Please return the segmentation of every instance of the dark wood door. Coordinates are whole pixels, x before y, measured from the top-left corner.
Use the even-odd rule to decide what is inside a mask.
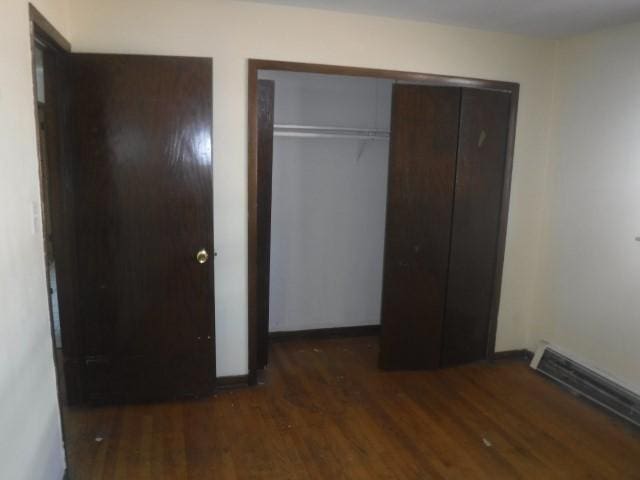
[[[73,54],[71,62],[74,195],[76,218],[77,278],[79,325],[82,331],[85,400],[143,400],[202,395],[209,392],[215,377],[213,272],[212,135],[212,63],[210,59],[127,55]],[[204,263],[198,263],[195,255],[204,249],[210,258]]]
[[[461,103],[460,131],[448,285],[446,311],[443,334],[442,364],[446,366],[486,358],[492,300],[499,287],[495,283],[498,248],[499,226],[502,203],[511,96],[508,92],[472,89],[463,89]]]
[[[381,322],[380,361],[381,368],[398,369],[437,368],[440,364],[441,335],[444,313],[458,135],[460,89],[411,85],[394,85],[393,92],[383,286]]]
[[[258,80],[258,113],[257,117],[258,125],[258,188],[257,192],[258,200],[258,227],[257,231],[258,257],[257,299],[258,313],[258,345],[257,368],[264,368],[268,362],[269,301],[270,281],[270,259],[272,184],[274,107],[275,82],[271,80]]]

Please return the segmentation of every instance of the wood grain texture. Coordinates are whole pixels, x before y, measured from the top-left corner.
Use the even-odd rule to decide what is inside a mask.
[[[213,221],[211,140],[212,136],[212,60],[204,58],[116,55],[74,54],[72,58],[72,110],[74,141],[73,168],[76,221],[77,273],[82,356],[85,363],[85,400],[134,401],[206,394],[210,392],[215,376],[213,285]],[[205,265],[196,262],[195,253],[203,248],[209,252],[210,260]]]
[[[498,252],[499,225],[504,179],[509,122],[510,94],[505,92],[464,88],[460,104],[460,124],[451,238],[446,305],[442,339],[442,365],[447,366],[486,358],[491,309]]]
[[[271,222],[272,187],[273,144],[275,81],[260,79],[258,83],[258,219],[258,268],[257,272],[258,278],[258,353],[257,368],[264,368],[268,362],[269,306],[270,284]]]
[[[355,479],[387,479],[410,480],[443,479],[640,479],[640,434],[617,419],[570,394],[529,369],[522,361],[480,363],[429,372],[383,372],[376,369],[377,343],[375,338],[340,339],[284,342],[273,345],[266,386],[225,392],[203,400],[132,406],[67,409],[67,445],[72,480],[136,480]]]
[[[390,369],[409,369],[436,368],[440,366],[442,327],[444,317],[458,138],[460,89],[454,88],[396,84],[393,88],[384,257],[383,287],[382,293],[380,367]]]

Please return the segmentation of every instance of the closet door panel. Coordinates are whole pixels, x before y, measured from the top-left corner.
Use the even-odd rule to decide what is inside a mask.
[[[436,368],[440,365],[441,333],[444,314],[458,133],[460,89],[410,85],[395,85],[393,91],[384,270],[381,324],[380,367],[390,369],[419,369]]]
[[[462,363],[485,358],[487,354],[487,344],[494,285],[500,216],[509,123],[510,93],[486,90],[463,89],[461,102],[460,133],[453,220],[446,311],[443,335],[442,366]]]

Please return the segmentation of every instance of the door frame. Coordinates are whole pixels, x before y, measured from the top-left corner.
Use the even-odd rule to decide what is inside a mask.
[[[71,45],[58,30],[29,2],[29,19],[32,26],[30,36],[33,84],[34,112],[36,123],[36,137],[40,194],[42,235],[44,253],[47,295],[59,400],[61,405],[77,403],[81,398],[81,381],[77,375],[83,375],[74,363],[65,361],[56,355],[55,338],[51,300],[50,270],[49,265],[50,256],[60,264],[60,257],[64,257],[69,269],[73,269],[76,261],[74,248],[72,244],[66,247],[53,245],[54,252],[47,252],[46,222],[51,219],[53,237],[66,237],[73,220],[73,214],[66,211],[65,220],[68,224],[56,223],[54,209],[63,207],[64,199],[58,198],[60,204],[54,206],[49,194],[51,183],[55,181],[59,183],[63,181],[60,170],[51,168],[51,158],[47,157],[43,158],[41,154],[48,146],[49,136],[43,142],[39,133],[39,118],[36,79],[36,68],[35,51],[38,47],[48,52],[55,59],[56,67],[53,72],[54,82],[58,97],[54,106],[59,133],[66,132],[68,117],[66,104],[68,96],[62,65],[71,53]],[[56,273],[58,288],[59,315],[65,317],[65,322],[60,322],[61,330],[68,330],[61,334],[64,338],[63,349],[67,351],[76,351],[78,340],[71,332],[75,325],[77,307],[74,289],[74,278],[70,271],[65,272],[58,269]],[[65,135],[59,135],[54,139],[58,157],[69,152],[69,138]],[[47,90],[48,82],[44,82]]]
[[[506,237],[515,137],[519,91],[519,83],[424,73],[332,65],[257,59],[248,59],[248,325],[249,383],[254,386],[257,382],[259,342],[266,342],[269,338],[259,338],[258,291],[259,277],[269,275],[269,271],[263,271],[258,264],[258,219],[259,203],[264,200],[258,197],[258,78],[259,70],[265,70],[376,78],[408,82],[419,82],[423,85],[498,90],[508,92],[511,96],[508,138],[500,216],[493,292],[491,306],[487,347],[487,358],[492,357],[495,352],[495,343]]]
[[[51,298],[51,290],[49,264],[49,256],[47,247],[46,224],[51,211],[50,199],[47,193],[52,172],[48,165],[44,165],[48,160],[42,157],[41,151],[46,148],[46,139],[43,143],[40,133],[40,120],[36,79],[36,60],[35,51],[38,45],[46,49],[58,58],[71,53],[71,44],[47,19],[33,4],[29,3],[28,8],[30,28],[30,49],[32,70],[33,98],[38,168],[39,193],[41,209],[42,247],[44,254],[44,266],[46,281],[46,290],[52,349],[52,358],[54,365],[58,403],[58,410],[61,421],[62,438],[66,440],[66,428],[63,419],[64,414],[63,405],[68,403],[69,397],[73,397],[77,392],[78,382],[66,375],[62,377],[65,367],[56,354],[55,336]],[[69,470],[69,462],[67,449],[63,448],[67,467],[65,473]],[[60,99],[57,105],[58,112],[62,114],[61,109],[62,102]],[[75,310],[75,306],[70,302],[70,310]],[[63,390],[67,395],[66,399],[62,394]],[[58,139],[58,145],[63,140]],[[60,80],[59,74],[56,80]]]

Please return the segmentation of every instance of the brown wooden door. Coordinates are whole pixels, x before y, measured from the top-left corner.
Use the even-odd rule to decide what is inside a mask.
[[[381,324],[380,361],[381,368],[398,369],[437,368],[440,364],[441,335],[444,313],[458,135],[460,89],[411,85],[394,85],[393,92],[383,286]]]
[[[212,63],[210,59],[127,55],[73,54],[71,62],[71,105],[74,189],[76,224],[78,312],[84,370],[84,400],[145,400],[201,395],[209,392],[215,377],[213,274],[212,134]],[[196,253],[203,248],[209,256],[207,263],[196,262]]]
[[[473,89],[463,89],[461,103],[460,134],[457,167],[446,311],[443,334],[442,364],[446,366],[486,358],[492,301],[499,288],[495,281],[498,250],[499,227],[504,180],[511,96],[508,92]]]
[[[273,144],[275,82],[271,80],[258,80],[258,87],[258,193],[258,228],[257,232],[258,254],[257,302],[258,308],[258,343],[257,368],[264,368],[268,362],[269,306],[270,284],[270,251],[271,229],[272,179]]]

